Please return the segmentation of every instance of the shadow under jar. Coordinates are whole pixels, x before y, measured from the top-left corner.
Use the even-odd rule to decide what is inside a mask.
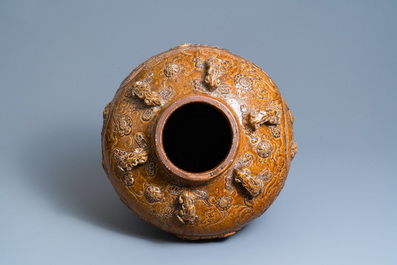
[[[149,59],[134,70],[122,83],[113,100],[105,107],[102,134],[103,167],[121,200],[142,219],[155,226],[183,238],[191,240],[228,237],[233,234],[249,222],[263,213],[277,197],[283,186],[292,160],[297,151],[292,129],[293,117],[274,82],[259,67],[224,49],[212,46],[183,44]]]

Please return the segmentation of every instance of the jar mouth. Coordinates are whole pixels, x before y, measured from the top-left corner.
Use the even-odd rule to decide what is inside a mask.
[[[239,133],[237,122],[231,111],[222,103],[216,99],[205,96],[194,95],[182,98],[170,105],[161,115],[157,123],[155,130],[155,138],[156,152],[162,164],[176,176],[185,180],[196,181],[205,181],[214,178],[226,170],[232,162],[236,154],[238,145]]]

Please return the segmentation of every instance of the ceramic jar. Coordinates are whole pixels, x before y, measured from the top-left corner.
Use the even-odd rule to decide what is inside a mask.
[[[159,228],[186,239],[202,239],[226,237],[233,234],[249,222],[263,213],[277,197],[284,185],[291,162],[298,150],[293,135],[293,116],[272,79],[256,65],[224,49],[212,46],[183,44],[149,59],[139,66],[123,81],[114,98],[105,108],[103,115],[102,143],[103,167],[122,202],[144,220]]]

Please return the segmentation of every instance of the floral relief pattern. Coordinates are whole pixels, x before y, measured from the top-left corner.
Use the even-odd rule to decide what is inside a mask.
[[[158,202],[162,200],[164,196],[164,195],[160,187],[155,185],[150,185],[146,187],[145,192],[145,196],[146,200],[150,203]]]
[[[230,208],[232,200],[233,199],[226,195],[221,195],[223,196],[219,197],[215,204],[218,209],[222,211],[226,211]]]
[[[172,77],[178,75],[178,74],[180,70],[180,68],[178,64],[172,63],[170,64],[169,64],[164,68],[164,72],[165,76],[170,77]]]
[[[271,154],[272,148],[271,144],[267,141],[262,141],[258,143],[257,148],[257,152],[258,156],[262,158],[266,158]]]
[[[132,130],[132,120],[129,116],[125,115],[121,115],[116,121],[115,125],[115,129],[120,136],[125,136],[130,134]]]
[[[234,81],[236,89],[241,89],[246,90],[250,89],[252,85],[252,81],[248,76],[240,74],[237,74],[234,79]]]

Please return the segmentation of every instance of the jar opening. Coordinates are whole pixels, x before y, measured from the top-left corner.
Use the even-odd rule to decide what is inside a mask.
[[[239,140],[239,130],[237,122],[230,109],[225,105],[216,99],[206,96],[194,95],[179,99],[169,106],[160,116],[155,129],[155,140],[156,152],[160,161],[172,174],[185,180],[202,182],[213,178],[219,175],[227,169],[233,161],[237,151]]]
[[[209,104],[197,102],[193,102],[182,106],[175,110],[169,117],[165,124],[163,132],[163,142],[164,150],[168,158],[174,165],[187,172],[198,173],[208,171],[218,166],[227,156],[230,150],[232,142],[232,135],[231,126],[225,116],[216,108]]]

